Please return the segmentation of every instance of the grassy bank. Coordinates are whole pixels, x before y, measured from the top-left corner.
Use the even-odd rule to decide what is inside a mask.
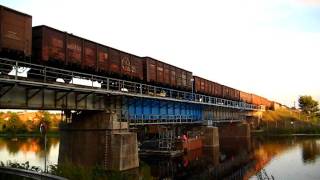
[[[307,134],[320,135],[320,128],[318,127],[303,127],[301,128],[274,128],[262,129],[262,131],[254,132],[255,135],[272,135],[270,136],[277,135],[284,135],[301,134]]]
[[[314,116],[308,116],[304,114],[287,110],[280,110],[276,111],[267,111],[263,113],[262,118],[262,122],[261,120],[258,130],[262,130],[255,134],[274,135],[283,135],[288,134],[286,135],[295,134],[320,134],[320,127],[319,123],[320,121],[318,117]]]

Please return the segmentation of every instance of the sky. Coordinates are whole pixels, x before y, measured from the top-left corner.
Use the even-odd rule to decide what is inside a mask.
[[[99,0],[82,1],[78,0],[0,0],[0,4],[24,12],[33,16],[33,26],[44,24],[139,56],[149,56],[193,72],[193,74],[240,90],[257,94],[292,107],[300,95],[310,95],[315,99],[320,101],[320,4],[320,0],[201,0],[194,1],[186,0],[134,0]]]

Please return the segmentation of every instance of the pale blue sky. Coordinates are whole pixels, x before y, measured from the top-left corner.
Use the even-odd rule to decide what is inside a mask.
[[[170,0],[154,1],[147,0],[127,1],[122,0],[106,1],[93,0],[89,1],[73,0],[64,1],[60,0],[53,1],[45,0],[0,0],[1,4],[27,13],[33,16],[33,25],[45,24],[137,55],[143,56],[147,55],[192,71],[196,75],[249,92],[255,93],[291,106],[297,99],[299,95],[309,94],[320,101],[319,65],[320,53],[320,1],[312,0],[232,0],[216,1],[212,0],[204,1],[174,1]]]

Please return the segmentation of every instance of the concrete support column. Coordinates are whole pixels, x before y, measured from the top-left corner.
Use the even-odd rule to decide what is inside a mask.
[[[250,133],[250,128],[249,124],[234,124],[230,125],[219,127],[219,134],[220,138],[229,138],[242,137],[249,138],[251,136]]]
[[[218,129],[217,127],[207,126],[208,127],[203,127],[204,134],[203,139],[203,147],[218,147],[219,145],[219,134]]]
[[[137,137],[136,133],[130,132],[128,130],[128,122],[119,122],[116,114],[103,111],[84,111],[79,114],[72,116],[72,123],[64,125],[62,128],[61,144],[59,156],[59,161],[69,160],[73,163],[78,163],[83,165],[92,166],[98,165],[108,170],[116,170],[121,171],[139,167],[138,149],[137,142]]]

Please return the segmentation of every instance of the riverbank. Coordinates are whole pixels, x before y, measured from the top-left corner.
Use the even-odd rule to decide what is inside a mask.
[[[6,137],[10,138],[19,137],[39,137],[44,136],[39,132],[30,132],[18,133],[14,134],[10,133],[6,133],[2,132],[1,134],[0,132],[0,137]],[[59,137],[60,135],[59,131],[55,131],[51,132],[47,132],[47,137]]]
[[[267,128],[259,130],[253,130],[252,133],[253,135],[266,136],[298,136],[296,135],[303,136],[320,136],[320,127],[316,126],[310,126],[312,127],[308,127],[290,128]]]

